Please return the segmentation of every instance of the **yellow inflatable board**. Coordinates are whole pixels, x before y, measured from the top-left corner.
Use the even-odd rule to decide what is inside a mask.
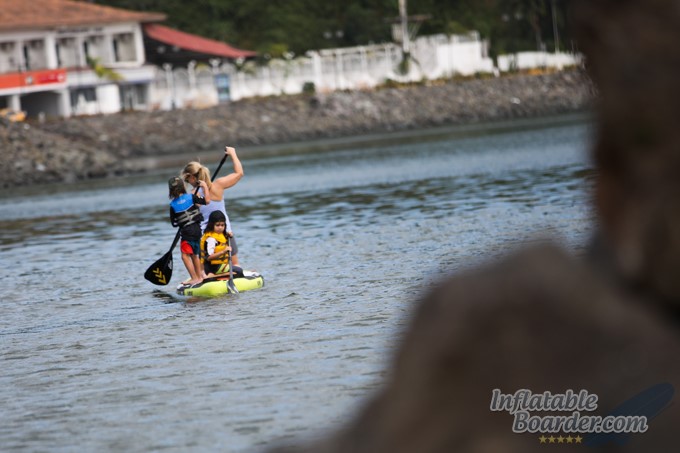
[[[177,290],[178,294],[186,296],[215,297],[225,295],[230,292],[227,285],[228,281],[226,278],[225,280],[213,280],[197,284],[192,286],[180,285]],[[264,286],[264,278],[260,275],[255,276],[243,277],[233,279],[236,289],[240,292],[248,291],[260,288]]]

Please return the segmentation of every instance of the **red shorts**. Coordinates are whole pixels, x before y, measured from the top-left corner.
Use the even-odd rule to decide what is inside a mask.
[[[180,245],[180,249],[182,253],[192,255],[200,255],[200,246],[199,241],[192,241],[182,240]]]

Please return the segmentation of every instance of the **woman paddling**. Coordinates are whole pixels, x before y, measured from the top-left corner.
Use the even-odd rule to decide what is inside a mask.
[[[226,230],[230,237],[230,243],[232,251],[232,261],[234,266],[239,265],[238,254],[238,247],[232,231],[230,222],[226,210],[224,200],[224,190],[234,186],[244,175],[242,165],[236,153],[235,148],[226,146],[225,153],[232,159],[233,165],[233,172],[225,176],[217,178],[211,182],[210,170],[198,162],[193,161],[188,163],[181,172],[181,178],[195,188],[201,180],[207,184],[209,194],[205,197],[212,202],[200,208],[203,218],[201,225],[201,230],[204,231],[206,227],[211,213],[218,210],[224,213],[226,221]],[[199,189],[199,192],[204,189]]]

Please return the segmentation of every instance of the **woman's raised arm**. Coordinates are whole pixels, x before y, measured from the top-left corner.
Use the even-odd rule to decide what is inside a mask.
[[[233,186],[242,178],[244,174],[242,165],[237,155],[235,148],[227,146],[225,149],[225,153],[232,159],[233,165],[233,172],[225,176],[215,179],[212,184],[211,190],[211,194],[221,198],[223,190]]]

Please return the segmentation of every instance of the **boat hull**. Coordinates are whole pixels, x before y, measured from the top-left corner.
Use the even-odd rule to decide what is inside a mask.
[[[185,296],[210,297],[215,297],[225,295],[230,293],[228,286],[228,279],[222,280],[213,280],[190,286],[186,285],[181,285],[177,290],[178,294]],[[264,287],[264,278],[261,274],[256,276],[233,278],[235,287],[239,292],[243,292],[258,289]]]

